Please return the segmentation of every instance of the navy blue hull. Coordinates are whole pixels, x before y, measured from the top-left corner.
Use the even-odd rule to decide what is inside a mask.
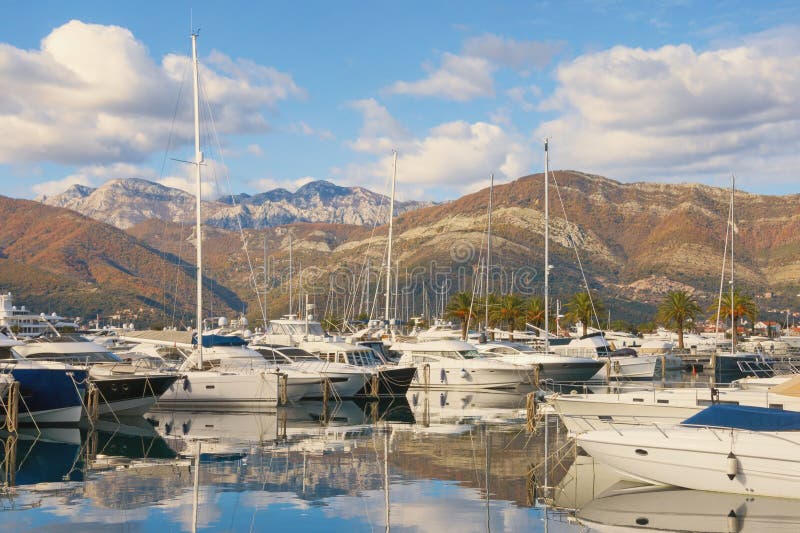
[[[84,393],[87,371],[74,369],[67,371],[59,369],[41,368],[14,368],[11,372],[15,380],[20,383],[20,391],[24,404],[20,401],[19,410],[21,414],[28,409],[35,418],[37,412],[48,411],[71,407],[82,406],[81,399]]]

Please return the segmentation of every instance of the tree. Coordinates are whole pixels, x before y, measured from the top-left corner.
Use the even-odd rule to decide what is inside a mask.
[[[477,309],[474,305],[472,294],[465,292],[459,292],[452,296],[445,309],[446,317],[457,319],[461,321],[462,340],[467,340],[467,334],[468,322],[475,319]]]
[[[583,329],[582,335],[586,335],[593,316],[604,311],[604,307],[602,303],[599,299],[592,300],[591,296],[586,292],[580,292],[575,294],[567,304],[568,311],[565,316],[570,321],[574,323],[581,321]]]
[[[684,350],[684,339],[683,334],[686,323],[690,321],[694,322],[696,318],[701,312],[701,308],[690,294],[685,291],[677,290],[668,293],[665,298],[658,306],[657,316],[658,320],[662,321],[667,327],[675,327],[678,335],[678,348]]]
[[[525,301],[518,295],[512,294],[501,296],[498,301],[497,307],[493,309],[494,319],[499,322],[506,322],[510,340],[513,340],[513,332],[515,327],[525,315]]]
[[[542,298],[538,296],[532,296],[527,301],[525,316],[526,321],[534,326],[544,329],[544,302]]]
[[[714,313],[713,318],[717,321],[721,321],[725,323],[730,319],[732,323],[732,343],[734,350],[736,345],[736,331],[738,322],[743,318],[747,318],[753,322],[757,320],[758,314],[757,307],[752,297],[742,294],[737,289],[733,293],[733,300],[730,292],[724,293],[721,300],[721,306],[717,316],[717,305],[711,305],[708,310]]]

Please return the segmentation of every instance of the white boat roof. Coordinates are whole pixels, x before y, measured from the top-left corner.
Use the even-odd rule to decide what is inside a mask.
[[[390,349],[404,351],[473,351],[477,348],[472,344],[458,340],[442,339],[444,340],[438,340],[413,343],[393,343]]]

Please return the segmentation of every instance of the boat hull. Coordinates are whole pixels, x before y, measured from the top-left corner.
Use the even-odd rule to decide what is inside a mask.
[[[20,383],[20,393],[22,400],[19,405],[18,420],[20,424],[54,425],[59,424],[77,424],[80,420],[83,410],[82,398],[85,390],[85,385],[87,378],[87,371],[76,369],[66,370],[62,367],[55,366],[51,368],[14,368],[11,372],[15,380]]]
[[[139,416],[147,412],[165,391],[178,380],[179,376],[174,374],[166,375],[151,375],[105,376],[97,378],[91,377],[90,381],[96,385],[100,392],[99,415]]]
[[[702,427],[670,426],[660,428],[645,427],[589,432],[577,437],[578,445],[596,459],[620,473],[625,478],[658,485],[668,485],[698,490],[788,498],[797,498],[800,491],[800,431],[760,432]],[[736,460],[736,472],[729,478],[729,453],[734,453]]]
[[[400,366],[396,367],[383,367],[378,372],[378,385],[377,396],[405,396],[416,375],[416,368],[411,366]],[[373,396],[372,385],[369,380],[356,394],[356,396]]]
[[[279,402],[279,374],[270,372],[234,373],[206,371],[188,372],[185,378],[172,384],[158,400],[157,408],[179,408],[213,410],[228,410],[246,408],[258,409],[263,408],[276,408]]]

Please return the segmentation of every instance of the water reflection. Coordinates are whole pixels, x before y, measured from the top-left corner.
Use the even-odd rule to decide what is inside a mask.
[[[567,515],[548,512],[539,503],[534,487],[544,475],[545,451],[562,447],[569,441],[555,417],[540,421],[532,433],[525,422],[525,395],[449,391],[428,396],[421,392],[407,399],[340,403],[305,402],[268,412],[246,413],[155,411],[138,420],[119,424],[104,422],[93,428],[56,429],[0,436],[4,482],[0,497],[3,509],[22,511],[3,515],[3,525],[10,530],[43,530],[70,527],[80,530],[126,529],[180,531],[202,530],[253,531],[285,527],[292,530],[396,531],[457,529],[461,531],[574,530],[576,526],[566,523]]]

